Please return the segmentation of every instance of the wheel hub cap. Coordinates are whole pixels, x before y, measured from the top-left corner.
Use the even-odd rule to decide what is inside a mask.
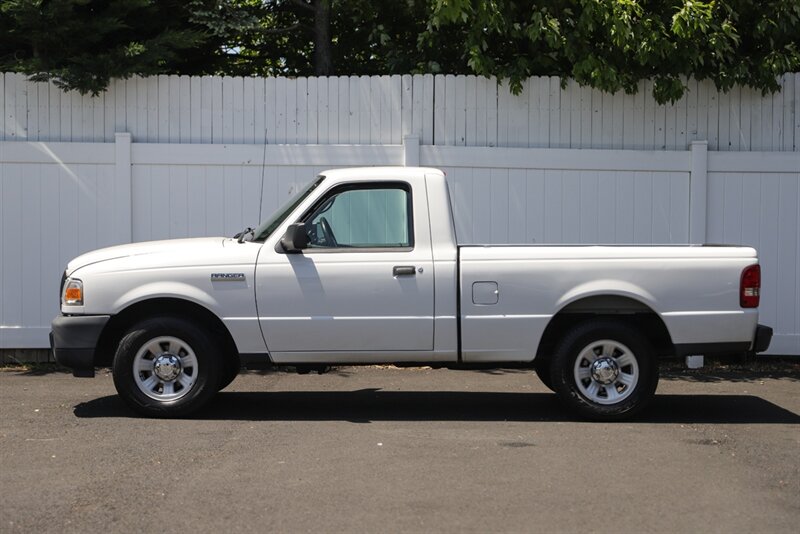
[[[620,371],[618,364],[611,358],[599,358],[592,363],[591,368],[591,374],[593,379],[600,384],[610,384],[615,381],[619,375]]]
[[[175,380],[180,374],[182,369],[181,360],[177,355],[169,353],[165,353],[158,356],[154,359],[153,371],[156,376],[162,380],[167,381]]]

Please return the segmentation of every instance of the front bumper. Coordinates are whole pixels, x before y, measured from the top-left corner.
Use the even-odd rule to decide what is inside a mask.
[[[94,361],[95,349],[101,334],[109,319],[110,315],[78,316],[62,316],[55,317],[51,325],[50,342],[56,361],[60,364],[71,369],[75,377],[94,377]]]
[[[766,351],[770,344],[773,334],[773,328],[759,324],[756,329],[756,333],[753,344],[753,352],[758,353]]]

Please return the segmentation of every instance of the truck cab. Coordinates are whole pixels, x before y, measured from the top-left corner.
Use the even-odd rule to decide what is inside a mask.
[[[331,171],[310,186],[324,191],[307,199],[273,231],[267,223],[256,230],[253,243],[263,243],[255,271],[256,297],[264,340],[272,361],[279,363],[306,363],[334,361],[352,363],[458,361],[456,324],[457,250],[446,185],[441,171],[426,168],[410,172],[402,168]],[[302,243],[291,243],[285,235],[293,226]]]

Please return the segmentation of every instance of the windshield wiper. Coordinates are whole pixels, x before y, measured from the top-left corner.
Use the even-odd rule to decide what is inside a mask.
[[[245,237],[249,234],[253,234],[254,236],[254,228],[250,227],[247,227],[246,229],[234,235],[233,238],[238,240],[239,243],[243,243],[245,239]]]

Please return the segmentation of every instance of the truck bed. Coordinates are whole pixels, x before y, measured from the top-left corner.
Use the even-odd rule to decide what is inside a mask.
[[[598,306],[610,306],[624,310],[653,312],[661,316],[674,344],[700,346],[724,342],[749,346],[757,321],[757,310],[739,307],[739,279],[744,268],[756,262],[756,252],[753,248],[725,246],[535,245],[459,245],[462,356],[465,361],[529,361],[532,357],[530,347],[536,347],[546,327],[555,314],[565,310],[576,312]],[[492,291],[497,291],[495,303],[491,297]]]

